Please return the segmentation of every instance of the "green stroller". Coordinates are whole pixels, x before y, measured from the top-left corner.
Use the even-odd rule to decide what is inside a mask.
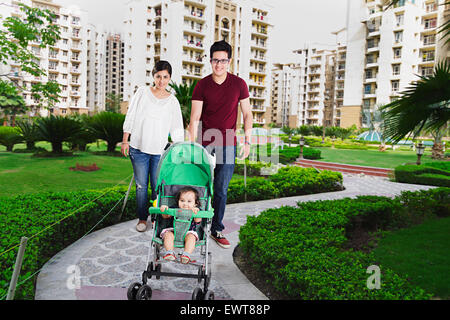
[[[166,277],[176,277],[197,279],[199,286],[193,291],[192,300],[214,300],[214,293],[208,289],[211,278],[211,254],[208,250],[208,238],[214,212],[211,206],[211,198],[213,194],[213,182],[214,168],[211,163],[210,156],[205,148],[198,144],[182,142],[172,145],[162,156],[158,166],[157,175],[157,199],[154,203],[154,207],[150,208],[149,212],[154,223],[152,241],[147,261],[147,268],[142,275],[142,283],[134,283],[129,286],[127,296],[129,300],[150,300],[152,296],[152,289],[146,282],[153,277],[159,281],[161,276]],[[161,250],[163,246],[163,241],[160,237],[161,232],[167,225],[167,219],[163,219],[160,208],[163,204],[171,208],[163,214],[173,216],[174,239],[174,248],[184,248],[184,240],[193,219],[193,212],[189,210],[176,209],[177,205],[175,198],[178,191],[187,186],[196,189],[199,195],[200,205],[200,212],[194,217],[203,219],[196,231],[200,239],[196,243],[196,248],[200,248],[201,261],[189,264],[195,272],[189,273],[163,272],[163,264],[169,263],[162,258]],[[199,287],[203,281],[203,288]]]

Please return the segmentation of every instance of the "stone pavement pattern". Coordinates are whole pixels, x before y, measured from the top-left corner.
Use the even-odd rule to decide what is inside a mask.
[[[146,268],[152,234],[152,230],[139,234],[135,229],[136,221],[133,220],[95,232],[78,241],[56,255],[44,266],[38,277],[35,300],[126,300],[126,292],[129,285],[134,282],[141,282],[142,273]],[[237,204],[227,205],[224,223],[226,227],[224,233],[234,246],[238,244],[239,228],[246,223],[247,216],[255,216],[267,209],[285,206],[296,206],[297,202],[340,199],[348,197],[352,198],[362,195],[395,196],[404,191],[428,190],[433,187],[394,183],[385,178],[344,174],[345,191]],[[212,278],[209,289],[215,292],[216,299],[233,300],[267,300],[265,296],[247,280],[233,262],[233,249],[224,250],[209,238],[209,249],[212,254]],[[197,280],[191,279],[161,277],[161,280],[149,279],[149,284],[153,290],[153,300],[191,300],[192,291],[197,287]],[[171,271],[197,274],[196,267],[173,264],[163,264],[163,271]],[[76,274],[70,266],[77,266],[79,271],[80,287],[75,289],[70,288]],[[194,259],[202,261],[199,253]]]

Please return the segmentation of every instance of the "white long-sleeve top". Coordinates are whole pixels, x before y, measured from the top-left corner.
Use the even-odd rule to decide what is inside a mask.
[[[131,101],[123,127],[123,132],[131,134],[130,146],[145,153],[153,155],[161,155],[168,142],[169,132],[174,142],[180,142],[184,141],[184,130],[181,109],[178,99],[173,94],[164,99],[157,99],[151,91],[150,87],[143,86],[138,88]]]

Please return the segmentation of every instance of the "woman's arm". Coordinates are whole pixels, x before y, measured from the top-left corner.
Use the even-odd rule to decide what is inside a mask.
[[[185,140],[184,137],[184,131],[183,120],[182,116],[181,107],[177,99],[174,103],[173,108],[172,120],[170,128],[170,134],[173,142],[182,142]]]

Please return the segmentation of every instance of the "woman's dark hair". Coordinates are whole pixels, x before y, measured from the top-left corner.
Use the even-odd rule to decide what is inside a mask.
[[[164,70],[168,71],[169,75],[172,76],[172,68],[169,62],[161,60],[156,63],[152,73],[153,76],[155,76],[155,74],[161,71],[165,71]]]
[[[177,193],[176,198],[177,205],[180,199],[181,195],[189,192],[193,192],[195,195],[195,203],[197,207],[200,207],[200,203],[199,194],[197,190],[191,187],[184,187]]]
[[[212,46],[210,50],[210,57],[212,60],[214,52],[223,51],[227,52],[228,56],[228,60],[232,58],[232,49],[231,45],[226,42],[227,41],[222,40],[222,41],[215,42]]]

